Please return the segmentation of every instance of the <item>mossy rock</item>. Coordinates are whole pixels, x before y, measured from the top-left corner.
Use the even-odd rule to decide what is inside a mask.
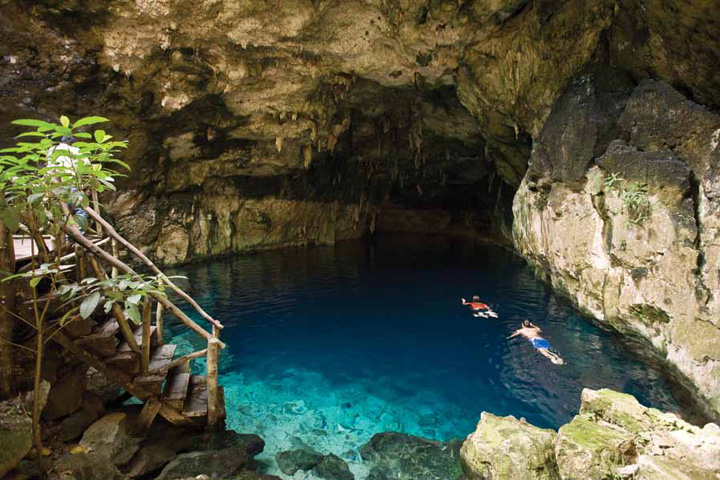
[[[32,427],[31,420],[28,416],[24,414],[18,402],[12,401],[0,403],[0,446],[0,478],[2,478],[11,470],[16,467],[30,450],[32,446]]]
[[[552,430],[538,428],[514,417],[498,417],[483,411],[476,431],[467,438],[460,452],[463,470],[467,480],[484,480],[490,478],[494,480],[555,480],[560,478],[557,465],[555,461],[553,443],[556,433]]]
[[[595,417],[589,414],[582,414],[576,416],[571,422],[561,427],[555,440],[555,454],[560,473],[563,479],[581,479],[612,478],[617,468],[632,462],[637,457],[637,449],[633,434],[621,428],[597,423]]]

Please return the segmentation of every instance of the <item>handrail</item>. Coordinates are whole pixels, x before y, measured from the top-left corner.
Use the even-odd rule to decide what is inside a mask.
[[[103,260],[109,264],[130,275],[139,276],[139,274],[126,264],[97,246],[83,235],[75,226],[67,224],[63,226],[63,231],[70,236],[73,240],[84,248]],[[223,349],[227,346],[215,336],[208,332],[191,319],[174,304],[162,294],[158,293],[151,293],[151,296],[160,303],[190,328],[207,340],[213,339],[218,340],[218,345]]]
[[[164,282],[174,291],[194,307],[196,311],[208,321],[219,329],[224,328],[222,324],[209,315],[196,301],[172,282],[151,260],[133,245],[119,234],[112,226],[90,207],[86,207],[85,211],[108,232],[109,235],[115,239],[139,258],[157,275],[161,277]]]

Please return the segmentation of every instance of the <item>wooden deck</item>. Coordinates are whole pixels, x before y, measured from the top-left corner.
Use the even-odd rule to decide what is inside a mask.
[[[27,236],[13,236],[14,244],[14,250],[16,262],[22,262],[30,260],[32,256],[33,247],[36,255],[37,255],[38,251],[37,245],[33,245],[34,242]],[[45,237],[46,243],[49,250],[53,251],[53,243],[50,237]]]

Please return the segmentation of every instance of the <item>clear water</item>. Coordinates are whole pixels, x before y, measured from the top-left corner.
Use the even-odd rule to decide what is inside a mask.
[[[683,412],[661,368],[639,357],[616,336],[593,325],[574,311],[569,304],[535,279],[528,265],[508,251],[455,239],[429,236],[388,236],[367,243],[351,242],[328,247],[274,251],[218,260],[179,269],[172,273],[188,276],[183,286],[226,326],[221,336],[228,345],[222,356],[221,381],[225,389],[229,426],[239,431],[259,433],[269,445],[264,456],[268,471],[274,471],[273,453],[307,444],[325,453],[335,453],[352,462],[359,461],[357,449],[376,432],[397,431],[443,440],[464,437],[474,430],[481,411],[523,417],[537,426],[557,428],[578,412],[581,389],[606,387],[636,395],[642,403],[666,410]],[[542,327],[548,340],[567,362],[564,366],[553,365],[522,339],[505,339],[526,318]],[[475,319],[459,300],[477,294],[500,314],[498,319]],[[185,350],[203,347],[194,334],[178,334]],[[360,464],[350,464],[362,476]]]

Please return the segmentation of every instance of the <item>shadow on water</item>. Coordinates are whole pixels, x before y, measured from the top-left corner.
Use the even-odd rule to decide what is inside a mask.
[[[676,412],[691,421],[701,421],[687,392],[670,380],[664,365],[646,350],[583,318],[568,302],[537,280],[525,262],[508,251],[459,239],[437,236],[391,235],[364,242],[345,242],[332,247],[280,250],[222,259],[177,269],[173,273],[189,277],[182,282],[187,291],[224,324],[223,339],[229,345],[223,356],[221,383],[225,385],[230,427],[259,433],[280,451],[303,443],[346,456],[376,432],[394,430],[443,440],[465,436],[473,430],[481,411],[523,417],[537,426],[557,428],[578,412],[582,388],[608,388],[633,394],[645,405]],[[505,338],[526,318],[542,327],[547,338],[568,364],[557,367],[536,352],[526,340]],[[459,300],[477,294],[500,314],[498,319],[475,319]],[[180,339],[188,350],[195,337],[181,333]]]

